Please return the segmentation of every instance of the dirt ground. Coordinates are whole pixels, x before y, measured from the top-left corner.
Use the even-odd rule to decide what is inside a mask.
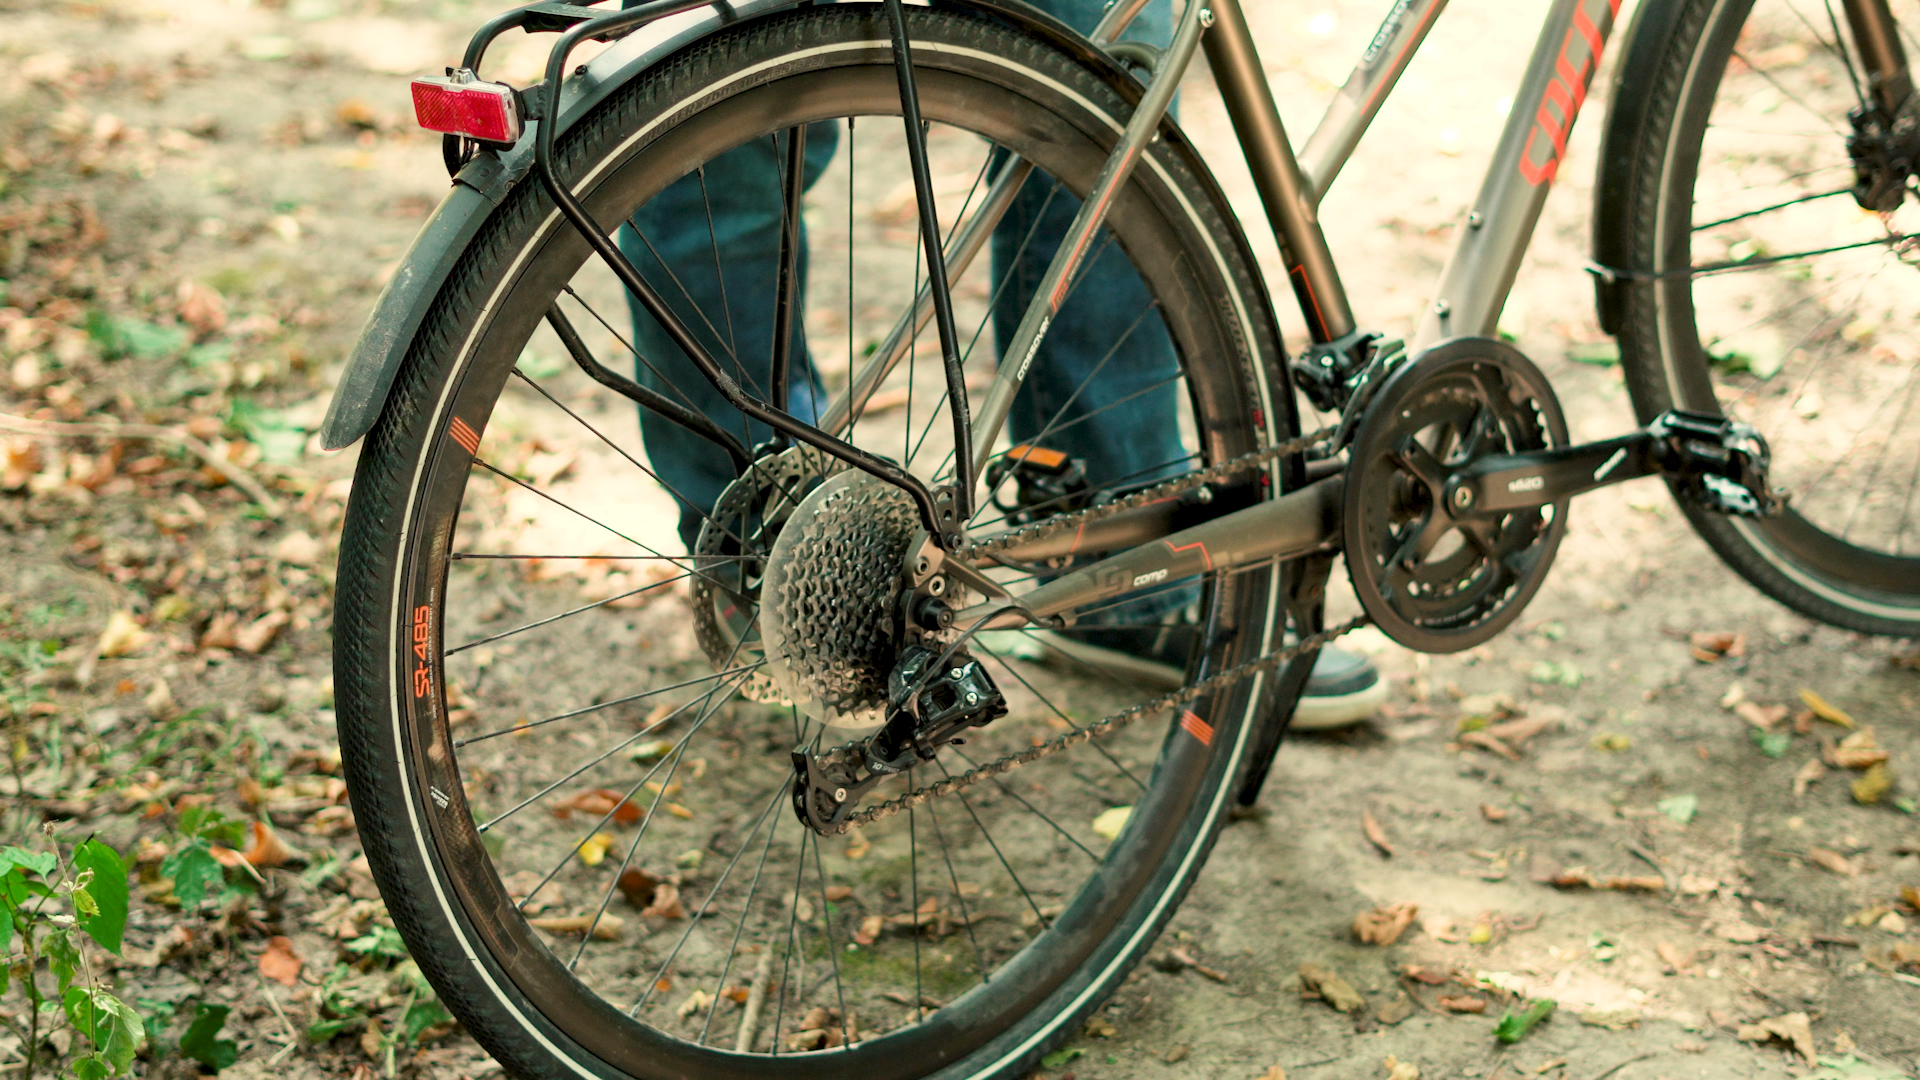
[[[263,514],[229,483],[155,444],[9,435],[0,515],[0,680],[14,768],[0,841],[35,844],[43,820],[68,842],[94,831],[141,862],[125,957],[108,968],[157,1038],[177,1042],[194,1005],[225,1002],[239,1057],[225,1075],[477,1078],[499,1070],[457,1029],[400,1049],[375,1026],[320,1042],[306,1038],[339,961],[404,973],[369,904],[341,935],[352,905],[375,900],[335,772],[329,646],[332,559],[355,453],[321,454],[313,436],[343,359],[383,279],[447,184],[434,142],[410,127],[404,75],[439,69],[490,8],[451,0],[151,0],[46,6],[0,0],[0,413],[71,422],[109,414],[189,430],[269,481],[284,512]],[[1273,1065],[1310,1080],[1387,1076],[1390,1055],[1430,1078],[1540,1075],[1577,1080],[1808,1075],[1817,1069],[1783,1041],[1741,1041],[1742,1027],[1803,1013],[1820,1077],[1867,1079],[1920,1073],[1920,981],[1892,950],[1920,944],[1920,872],[1920,670],[1907,646],[1815,625],[1761,596],[1717,562],[1651,480],[1582,497],[1550,580],[1512,631],[1465,655],[1421,658],[1366,630],[1351,638],[1392,680],[1392,701],[1374,723],[1285,746],[1257,811],[1233,823],[1159,948],[1048,1075],[1058,1078],[1261,1077]],[[1536,28],[1495,0],[1461,0],[1447,14],[1321,213],[1364,322],[1407,333],[1473,190]],[[1552,378],[1579,440],[1626,431],[1632,419],[1617,368],[1572,360],[1599,338],[1583,263],[1598,108],[1581,126],[1503,324]],[[220,914],[183,916],[160,877],[175,808],[202,795],[234,817],[272,821],[303,857]],[[1250,15],[1296,142],[1373,29],[1379,3],[1262,4]],[[1796,785],[1840,729],[1822,720],[1763,749],[1739,703],[1802,709],[1803,688],[1874,728],[1896,781],[1878,806],[1857,805],[1845,769]],[[1196,82],[1181,111],[1250,226],[1263,220],[1216,101]],[[1506,1001],[1544,995],[1560,1002],[1554,1017],[1511,1048],[1491,1035]],[[1419,907],[1412,928],[1385,949],[1354,940],[1355,915],[1402,902]],[[1303,963],[1331,968],[1366,999],[1348,1015],[1300,992]],[[1463,734],[1462,718],[1510,713],[1546,721],[1518,747]],[[291,986],[268,980],[259,960],[278,936],[303,963]],[[365,1005],[391,1031],[414,998],[378,989]],[[188,1075],[200,1067],[166,1050],[135,1065],[145,1075]],[[1694,634],[1720,634],[1728,655],[1701,660]],[[100,637],[118,611],[134,616],[107,650]],[[1451,1012],[1441,999],[1486,1001],[1485,1012]],[[0,1059],[18,1061],[19,1041],[0,1034]]]

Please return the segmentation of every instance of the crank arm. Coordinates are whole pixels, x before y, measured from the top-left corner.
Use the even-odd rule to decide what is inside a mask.
[[[1332,476],[1281,497],[1229,513],[1202,524],[1161,537],[1063,575],[1015,598],[1023,607],[1009,611],[1003,601],[988,601],[955,613],[954,624],[971,628],[984,618],[982,629],[1017,628],[1033,620],[1092,606],[1111,597],[1187,577],[1306,554],[1339,542],[1345,477]]]
[[[1441,494],[1447,514],[1455,518],[1508,512],[1551,504],[1595,489],[1646,476],[1661,475],[1675,482],[1686,497],[1719,512],[1758,517],[1771,516],[1780,509],[1781,498],[1767,487],[1768,450],[1764,439],[1750,426],[1716,416],[1672,410],[1660,415],[1641,430],[1621,437],[1559,449],[1482,457],[1447,477]]]

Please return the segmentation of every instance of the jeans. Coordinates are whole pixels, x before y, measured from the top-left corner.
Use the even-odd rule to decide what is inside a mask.
[[[1176,419],[1179,371],[1173,345],[1141,279],[1118,248],[1095,237],[1093,257],[1051,325],[1007,420],[1014,441],[1036,439],[1085,461],[1094,486],[1168,476],[1185,468]],[[752,394],[769,383],[782,209],[781,178],[785,153],[783,137],[748,141],[672,184],[643,207],[620,233],[621,248],[715,357]],[[1014,332],[1081,203],[1038,175],[1029,180],[991,238],[992,280],[1012,279],[990,312],[996,340],[1002,347]],[[690,549],[708,512],[735,471],[719,446],[642,409],[642,436],[652,466],[681,504],[680,533]],[[640,382],[699,409],[750,447],[772,433],[733,409],[631,296]],[[788,412],[807,421],[824,411],[825,399],[807,347],[802,319],[794,319]],[[840,141],[837,121],[822,121],[807,128],[802,185],[810,189],[824,172]],[[1126,38],[1163,46],[1171,39],[1171,0],[1153,0],[1129,28]],[[1085,34],[1102,15],[1102,0],[1038,0],[1039,6]],[[805,280],[806,236],[803,224],[799,256],[801,281]]]

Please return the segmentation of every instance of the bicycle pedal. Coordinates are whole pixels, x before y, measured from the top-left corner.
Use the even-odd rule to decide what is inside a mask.
[[[1680,498],[1717,513],[1748,517],[1770,517],[1781,511],[1785,497],[1769,487],[1770,450],[1765,440],[1753,426],[1713,415],[1671,410],[1655,418],[1645,429],[1657,442],[1656,458],[1662,471],[1674,484]]]

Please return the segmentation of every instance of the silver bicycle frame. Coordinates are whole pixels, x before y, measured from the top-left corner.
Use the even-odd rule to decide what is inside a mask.
[[[1203,0],[1212,19],[1201,41],[1280,249],[1287,275],[1315,344],[1332,343],[1358,327],[1316,216],[1319,203],[1447,1],[1397,0],[1298,158],[1289,144],[1238,0]],[[1485,178],[1412,342],[1413,354],[1449,338],[1493,333],[1616,19],[1621,0],[1550,0],[1544,23]],[[1075,571],[1017,599],[1039,604],[1030,614],[1070,612],[1148,580],[1163,580],[1326,548],[1339,539],[1338,515],[1328,510],[1340,489],[1336,475],[1279,500],[1255,505],[1167,537],[1143,519],[1135,529],[1116,529],[1113,539],[1139,545]],[[1023,322],[1040,333],[1017,336],[975,421],[976,484],[1027,364],[1050,314],[1048,289],[1041,289]],[[1136,129],[1157,127],[1165,107],[1156,91],[1185,67],[1178,36],[1134,120],[1157,104],[1150,126],[1133,122],[1102,173],[1103,181],[1128,166],[1145,140],[1134,140]],[[1005,601],[991,601],[958,613],[961,626],[991,617],[990,625],[1008,625],[1026,618],[1005,612]],[[1101,221],[1083,210],[1061,249],[1080,249]],[[1208,21],[1203,13],[1190,10],[1182,28]],[[1016,548],[1006,554],[1017,560],[1029,555]]]

